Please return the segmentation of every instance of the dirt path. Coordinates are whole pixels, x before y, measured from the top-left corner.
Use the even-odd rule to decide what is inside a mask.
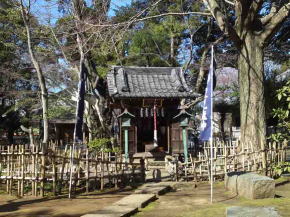
[[[51,198],[40,198],[30,197],[26,198],[18,199],[14,196],[11,196],[3,194],[0,195],[0,216],[11,217],[44,217],[48,216],[61,217],[74,217],[80,216],[84,214],[89,213],[102,208],[116,201],[121,199],[123,197],[132,193],[131,189],[117,192],[97,193],[94,194],[78,196],[72,200],[67,198],[57,198],[59,199]]]
[[[290,182],[281,182],[276,188],[277,198],[272,199],[252,200],[248,200],[229,193],[224,188],[222,183],[215,184],[214,189],[214,202],[212,205],[209,200],[210,196],[210,187],[208,183],[200,183],[197,188],[193,188],[192,183],[184,183],[178,184],[176,191],[168,193],[162,196],[156,201],[150,204],[140,212],[136,214],[136,217],[225,217],[225,212],[227,206],[275,206],[282,217],[290,217]],[[43,198],[45,199],[31,197],[19,199],[13,196],[2,194],[0,196],[0,217],[34,217],[36,216],[41,217],[52,216],[56,217],[80,216],[84,214],[93,212],[119,200],[123,197],[132,193],[131,189],[120,192],[93,193],[89,195],[81,195],[71,200],[66,198]]]
[[[226,207],[233,206],[275,206],[282,217],[290,217],[290,183],[289,183],[281,185],[276,188],[276,193],[278,198],[272,199],[250,200],[236,196],[224,190],[223,183],[216,184],[214,188],[214,203],[210,204],[210,187],[208,183],[199,184],[197,188],[193,188],[192,182],[179,185],[175,192],[171,192],[161,197],[156,201],[145,208],[134,217],[225,217]]]

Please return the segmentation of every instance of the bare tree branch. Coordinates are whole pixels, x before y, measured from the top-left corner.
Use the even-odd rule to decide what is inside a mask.
[[[233,6],[235,5],[235,3],[231,1],[227,0],[225,0],[226,3]]]
[[[230,37],[236,45],[238,47],[240,46],[241,42],[241,41],[237,33],[234,28],[230,25],[227,19],[227,17],[221,9],[220,6],[216,0],[203,0],[204,4],[207,6],[210,11],[212,15],[215,19],[218,25],[225,35]]]
[[[192,101],[187,104],[183,105],[183,108],[186,109],[187,109],[194,106],[200,102],[202,102],[204,99],[204,95],[202,95],[196,98]]]
[[[212,43],[209,44],[204,48],[203,53],[201,59],[200,68],[197,80],[195,87],[195,91],[198,92],[200,92],[201,85],[204,78],[205,72],[205,65],[206,57],[208,52],[211,47],[212,46],[213,46],[219,43],[225,39],[226,38],[222,36]]]
[[[192,15],[209,16],[211,16],[211,14],[206,12],[186,12],[182,13],[176,12],[168,12],[170,13],[165,13],[151,16],[147,16],[143,18],[137,19],[135,19],[131,21],[122,22],[113,24],[107,23],[109,24],[96,24],[85,22],[85,24],[96,27],[114,27],[125,26],[129,24],[130,25],[134,23],[151,19],[166,16],[177,16]]]
[[[50,29],[54,38],[57,43],[59,47],[66,62],[67,63],[69,63],[68,59],[64,51],[63,47],[57,37],[52,27],[50,25],[49,27]]]
[[[188,69],[191,62],[192,62],[193,58],[193,49],[194,43],[193,38],[196,33],[203,27],[206,25],[204,24],[202,25],[200,25],[193,33],[191,30],[190,37],[190,57],[189,59],[183,68],[184,71]]]
[[[280,8],[278,12],[277,12],[269,19],[268,23],[264,26],[264,30],[262,34],[260,39],[263,44],[267,43],[268,40],[275,31],[289,15],[290,13],[290,3],[287,3]],[[275,9],[272,10],[275,11]]]
[[[267,24],[276,13],[277,13],[278,9],[278,4],[277,6],[276,2],[272,2],[272,4],[269,14],[264,16],[264,17],[261,18],[261,21],[263,25]]]

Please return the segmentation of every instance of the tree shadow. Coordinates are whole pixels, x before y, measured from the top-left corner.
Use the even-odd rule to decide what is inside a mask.
[[[275,184],[275,187],[282,186],[290,183],[290,180],[288,180],[278,183]]]
[[[235,195],[231,197],[220,200],[216,201],[217,202],[225,202],[230,200],[235,199],[238,197],[238,194]]]
[[[33,216],[37,217],[35,216],[47,217],[52,216],[51,214],[51,210],[49,209],[42,209],[44,210],[34,211],[33,211],[25,213],[12,213],[7,215],[7,217],[22,217],[26,216],[28,217],[32,216],[33,217]]]
[[[9,200],[6,204],[0,206],[0,213],[3,212],[11,212],[19,210],[21,206],[26,205],[42,202],[52,200],[54,199],[49,198],[40,198],[38,199],[22,201]],[[57,198],[53,198],[55,199]]]
[[[14,212],[20,210],[22,206],[43,202],[54,200],[63,199],[67,199],[69,195],[61,195],[59,196],[30,199],[21,201],[17,201],[18,199],[9,200],[5,203],[7,204],[0,205],[0,214],[4,212]],[[79,199],[101,199],[117,197],[121,197],[125,195],[128,195],[132,193],[133,188],[126,188],[122,189],[118,189],[110,191],[102,192],[98,192],[94,193],[94,192],[83,194],[77,195],[72,198]],[[7,216],[22,216],[25,214],[23,213],[10,213],[12,214],[7,214]],[[107,195],[107,197],[93,198],[83,198],[81,197],[92,196],[104,196],[102,195]],[[29,213],[29,216],[41,216],[45,215],[40,213],[39,215],[33,214],[33,215]],[[50,216],[49,213],[46,213],[46,215]],[[43,211],[48,212],[49,210]],[[73,216],[71,215],[66,215],[69,216]],[[112,197],[108,196],[111,195]],[[50,212],[52,211],[51,209]],[[65,215],[60,215],[63,216]],[[75,215],[78,216],[80,215]]]

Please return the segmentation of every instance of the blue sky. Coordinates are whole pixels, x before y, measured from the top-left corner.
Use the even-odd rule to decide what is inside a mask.
[[[48,23],[49,21],[53,24],[60,16],[61,18],[61,13],[59,13],[58,8],[57,0],[52,0],[48,1],[42,0],[35,0],[33,1],[32,2],[32,11],[38,18],[41,23]],[[116,9],[121,6],[129,5],[130,4],[132,0],[112,0],[111,3],[111,8],[109,12],[109,15],[112,16],[114,15],[114,9]]]
[[[132,0],[112,0],[111,5],[111,9],[109,13],[110,16],[113,16],[114,14],[113,8],[114,9],[115,9],[121,6],[129,5],[130,4]]]

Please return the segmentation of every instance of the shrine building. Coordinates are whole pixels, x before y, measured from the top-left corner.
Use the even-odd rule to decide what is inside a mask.
[[[115,111],[119,112],[119,129],[117,137],[121,144],[125,154],[132,156],[137,156],[144,153],[164,155],[169,154],[177,154],[184,153],[187,142],[187,138],[186,133],[188,124],[181,123],[186,119],[190,120],[190,115],[184,110],[180,110],[181,101],[185,99],[194,99],[199,95],[194,93],[187,83],[181,67],[129,67],[114,66],[111,71],[107,74],[108,90],[110,98],[110,105]]]

